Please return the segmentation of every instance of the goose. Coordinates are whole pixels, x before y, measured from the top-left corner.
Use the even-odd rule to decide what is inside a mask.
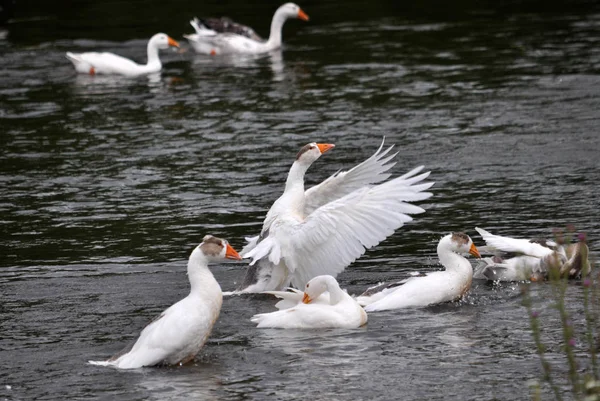
[[[292,18],[296,18],[306,21],[310,20],[308,16],[298,5],[292,3],[285,3],[277,9],[272,20],[270,34],[268,40],[264,41],[249,27],[234,22],[226,18],[202,20],[196,18],[189,22],[197,33],[184,36],[198,53],[211,55],[226,54],[262,54],[280,48],[282,43],[282,28],[286,20]]]
[[[170,46],[179,48],[179,44],[167,35],[163,33],[157,33],[149,41],[147,47],[147,64],[143,65],[138,64],[131,60],[112,53],[102,52],[93,52],[77,53],[67,52],[66,56],[73,64],[77,72],[90,75],[103,74],[113,75],[136,76],[158,72],[162,69],[162,65],[160,61],[158,53],[159,49],[166,49]]]
[[[505,257],[498,254],[482,259],[483,263],[476,268],[474,278],[479,279],[485,279],[493,281],[537,281],[544,280],[553,266],[559,266],[561,276],[577,277],[582,273],[589,271],[588,248],[583,235],[578,243],[566,245],[554,241],[542,239],[533,239],[529,240],[495,235],[476,226],[476,230],[486,242],[488,249],[495,252],[515,253],[515,256]]]
[[[457,300],[461,298],[471,287],[473,272],[471,264],[462,254],[468,253],[480,259],[479,251],[469,236],[461,232],[454,232],[443,237],[439,242],[437,248],[437,253],[441,264],[445,267],[444,271],[431,272],[425,276],[412,277],[400,283],[400,286],[391,286],[374,293],[371,288],[357,298],[357,302],[365,307],[366,312],[371,312],[412,307],[422,307]]]
[[[409,215],[422,213],[426,210],[408,203],[429,198],[432,194],[425,191],[432,186],[432,182],[423,183],[430,173],[420,173],[424,166],[418,167],[401,176],[388,180],[391,175],[388,171],[396,164],[391,161],[397,154],[390,154],[393,145],[383,151],[384,141],[374,155],[348,171],[337,172],[321,183],[305,191],[304,178],[307,169],[323,154],[334,148],[334,144],[325,144],[312,142],[301,148],[289,171],[283,194],[272,205],[265,218],[260,235],[247,239],[248,243],[241,252],[243,256],[252,260],[237,292],[249,292],[278,291],[289,286],[301,288],[313,277],[326,274],[335,277],[368,249],[378,244],[412,219]]]
[[[105,361],[89,361],[90,365],[111,366],[123,369],[131,369],[157,365],[175,365],[184,364],[192,360],[206,342],[219,315],[222,303],[222,294],[220,286],[208,268],[209,263],[227,259],[240,260],[240,256],[225,240],[207,234],[199,245],[194,249],[189,258],[187,274],[191,285],[191,290],[188,296],[168,308],[143,329],[139,337],[133,346],[124,350]]]
[[[251,318],[252,322],[257,324],[257,328],[313,329],[332,328],[357,328],[367,323],[367,314],[357,302],[341,288],[335,278],[330,275],[321,275],[312,279],[306,284],[301,301],[291,307],[269,313],[256,314]],[[318,298],[320,302],[312,302]]]
[[[272,295],[279,299],[275,306],[279,310],[283,310],[291,308],[301,303],[304,297],[304,292],[291,287],[287,287],[284,291],[265,291],[261,294],[267,294]],[[314,304],[330,304],[330,298],[328,292],[324,292],[318,297],[312,298],[311,303]]]

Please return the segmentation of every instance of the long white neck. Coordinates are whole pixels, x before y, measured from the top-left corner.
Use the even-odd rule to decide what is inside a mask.
[[[334,305],[340,302],[345,298],[347,294],[341,289],[337,281],[331,277],[326,277],[326,283],[327,289],[330,295],[330,305]]]
[[[303,214],[305,200],[304,183],[304,177],[309,165],[308,165],[295,161],[289,171],[284,192],[278,201],[278,203],[283,203],[288,210],[294,213]]]
[[[218,297],[222,297],[222,292],[220,286],[209,269],[208,266],[208,260],[200,250],[195,249],[188,262],[188,270],[187,272],[191,287],[190,296],[198,296],[204,299],[211,300]]]
[[[310,166],[306,164],[295,161],[292,165],[289,171],[288,176],[286,181],[285,192],[292,191],[302,191],[304,194],[304,177],[306,172]]]
[[[159,58],[159,50],[157,46],[153,40],[149,40],[147,47],[147,63],[144,67],[150,72],[159,71],[163,67]]]
[[[282,41],[282,28],[287,18],[284,13],[279,10],[277,10],[274,15],[272,20],[269,38],[266,44],[269,50],[277,49],[277,48],[281,47]]]
[[[473,270],[471,265],[469,261],[464,257],[458,254],[451,250],[450,238],[447,237],[442,239],[438,245],[437,250],[438,257],[441,264],[445,267],[446,271],[451,272],[458,273],[462,275],[467,275],[472,274]]]

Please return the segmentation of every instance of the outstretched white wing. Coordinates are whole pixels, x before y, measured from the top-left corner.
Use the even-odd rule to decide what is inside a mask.
[[[262,257],[277,265],[282,259],[291,274],[291,284],[297,288],[301,288],[313,277],[326,274],[336,276],[368,249],[376,245],[413,218],[408,215],[421,213],[425,210],[406,202],[420,201],[428,198],[433,194],[426,192],[434,183],[418,183],[429,177],[429,172],[414,176],[403,176],[373,187],[364,187],[319,208],[302,221],[289,215],[278,217],[271,226],[267,237],[245,256],[253,259],[252,264]]]
[[[501,251],[508,252],[515,252],[530,256],[541,258],[554,252],[553,249],[551,249],[525,239],[519,239],[495,235],[483,229],[476,227],[476,231],[480,234],[488,246],[492,247]]]
[[[396,164],[389,162],[398,154],[395,153],[388,156],[393,147],[393,145],[382,151],[385,140],[384,138],[378,150],[368,159],[348,171],[339,171],[331,176],[321,183],[308,189],[305,193],[305,206],[304,211],[306,216],[318,208],[336,199],[338,199],[358,189],[368,185],[378,183],[387,179],[392,175],[386,172]]]

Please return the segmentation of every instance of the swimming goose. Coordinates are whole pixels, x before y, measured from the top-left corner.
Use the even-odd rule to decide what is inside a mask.
[[[312,279],[306,284],[301,302],[289,308],[269,313],[256,314],[251,318],[252,322],[257,323],[257,328],[275,328],[298,329],[323,328],[357,328],[367,323],[367,314],[359,304],[349,295],[341,289],[335,278],[329,275],[322,275]],[[321,300],[318,302],[312,302],[317,299]],[[323,297],[326,293],[328,296]]]
[[[274,306],[279,310],[283,310],[291,308],[298,305],[298,304],[302,303],[304,296],[304,292],[300,290],[293,288],[289,287],[284,291],[265,291],[261,294],[267,294],[272,295],[280,299]],[[330,304],[329,292],[324,292],[318,297],[312,299],[311,304]]]
[[[220,19],[200,20],[196,18],[189,22],[197,33],[184,36],[198,53],[211,55],[224,54],[262,54],[280,48],[282,43],[282,27],[287,19],[298,18],[308,22],[309,18],[300,7],[293,3],[286,3],[277,9],[272,19],[270,35],[267,41],[263,41],[251,28],[234,22],[228,19]]]
[[[195,18],[193,26],[200,25],[217,33],[231,33],[247,37],[256,41],[264,41],[264,39],[257,34],[251,27],[237,23],[227,17],[223,17],[219,18],[211,18],[201,19]]]
[[[192,360],[205,343],[219,315],[222,303],[222,294],[220,286],[208,268],[208,263],[220,261],[227,259],[240,260],[239,254],[230,246],[226,240],[208,235],[203,238],[203,242],[194,249],[189,258],[188,265],[188,275],[191,286],[190,294],[164,311],[146,327],[142,331],[134,345],[115,355],[106,361],[88,361],[91,365],[112,366],[123,369],[130,369],[158,365],[173,365],[184,364]]]
[[[284,192],[274,203],[266,215],[260,235],[252,238],[247,238],[248,243],[242,252],[243,257],[252,259],[245,277],[239,288],[239,292],[257,292],[280,290],[291,285],[301,289],[313,277],[326,274],[335,277],[368,249],[378,244],[412,219],[409,215],[423,213],[424,209],[408,203],[429,198],[433,194],[426,192],[434,183],[421,183],[429,176],[429,172],[419,174],[423,167],[418,167],[399,177],[387,181],[391,175],[388,171],[396,164],[391,161],[397,154],[389,154],[393,146],[383,150],[383,142],[375,154],[349,171],[336,173],[321,183],[305,191],[304,184],[304,175],[313,162],[335,146],[331,144],[320,144],[312,142],[306,145],[300,150],[289,172]]]
[[[475,279],[485,279],[495,281],[540,281],[547,277],[550,269],[554,266],[560,267],[560,275],[572,278],[579,276],[582,272],[589,272],[588,249],[584,236],[579,242],[565,246],[554,241],[541,239],[520,239],[495,235],[483,229],[476,227],[476,229],[482,237],[490,250],[516,254],[517,255],[507,257],[497,254],[492,257],[483,258],[483,264],[477,267],[474,275]]]
[[[440,262],[446,270],[428,273],[426,276],[412,277],[400,283],[399,287],[388,287],[379,292],[373,293],[369,290],[357,298],[358,303],[365,306],[365,311],[370,312],[413,307],[420,307],[452,301],[459,299],[470,289],[473,275],[473,270],[471,264],[462,254],[468,253],[479,258],[480,254],[469,236],[459,231],[445,236],[438,242],[437,251]]]
[[[157,33],[149,41],[147,47],[147,55],[148,59],[147,64],[143,65],[138,64],[131,60],[111,53],[104,52],[66,53],[66,57],[72,62],[77,72],[90,75],[101,74],[107,74],[131,76],[135,76],[157,72],[163,68],[158,55],[159,49],[166,49],[170,46],[179,47],[178,43],[167,35],[163,33]]]

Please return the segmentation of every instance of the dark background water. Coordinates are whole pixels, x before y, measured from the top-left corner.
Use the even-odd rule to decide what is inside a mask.
[[[317,161],[306,177],[312,185],[341,168],[349,168],[373,154],[383,137],[399,151],[396,175],[422,163],[432,171],[434,197],[421,205],[428,210],[339,275],[340,284],[354,294],[379,281],[406,277],[410,272],[439,268],[434,250],[440,236],[461,229],[483,244],[473,229],[477,225],[501,234],[525,237],[545,235],[570,224],[588,234],[593,259],[598,256],[599,218],[600,6],[595,2],[385,2],[308,2],[300,4],[311,18],[310,22],[289,21],[284,28],[284,51],[257,58],[208,58],[188,52],[162,52],[163,74],[134,79],[76,76],[64,51],[107,50],[144,62],[147,39],[162,30],[187,46],[181,34],[193,32],[187,21],[194,16],[230,16],[267,35],[271,17],[279,2],[195,2],[181,1],[48,2],[18,0],[13,17],[3,29],[0,48],[0,397],[11,399],[225,399],[528,399],[528,380],[541,376],[518,285],[476,283],[465,301],[440,307],[371,314],[368,325],[360,330],[292,331],[255,329],[248,319],[253,313],[272,310],[275,301],[261,295],[227,298],[211,339],[192,366],[125,372],[88,366],[86,360],[104,358],[121,349],[154,316],[188,292],[185,268],[188,254],[207,232],[227,238],[239,250],[245,236],[258,233],[265,212],[281,192],[288,168],[300,146],[313,140],[336,143],[336,149]],[[532,286],[545,326],[551,361],[563,372],[559,331],[552,314],[549,285]],[[224,290],[232,290],[243,275],[244,263],[217,265],[212,269]],[[582,289],[574,282],[567,292],[575,320],[580,321]]]

